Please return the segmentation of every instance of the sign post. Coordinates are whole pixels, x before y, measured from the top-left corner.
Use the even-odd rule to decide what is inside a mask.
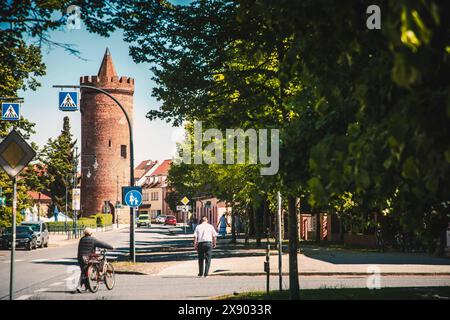
[[[0,165],[12,180],[13,184],[12,215],[12,231],[11,252],[10,275],[10,282],[9,299],[13,301],[15,288],[14,287],[15,261],[16,233],[17,195],[17,181],[16,177],[28,164],[35,156],[36,152],[31,147],[15,130],[12,130],[4,140],[0,144]]]
[[[130,225],[130,259],[133,263],[136,262],[135,255],[135,228],[136,214],[136,210],[142,203],[142,187],[130,186],[126,187],[122,187],[122,203],[130,207],[132,211],[132,215]]]
[[[178,208],[180,208],[183,214],[184,224],[184,233],[186,233],[186,217],[188,210],[190,210],[191,207],[186,205],[188,204],[190,200],[185,196],[181,199],[181,204],[182,202],[183,206],[177,206],[177,211],[178,210],[179,210]]]
[[[281,224],[282,226],[281,219],[282,215],[281,198],[281,193],[279,192],[277,193],[278,207],[277,213],[278,239],[278,259],[279,279],[279,290],[281,293],[282,289],[282,235]]]

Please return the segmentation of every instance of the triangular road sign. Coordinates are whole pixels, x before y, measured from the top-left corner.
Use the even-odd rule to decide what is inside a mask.
[[[7,110],[4,115],[4,118],[10,119],[13,118],[18,118],[18,114],[15,111],[12,105],[9,105],[8,109]]]
[[[59,92],[59,109],[62,111],[77,111],[78,109],[78,93],[74,91],[68,91],[70,92],[65,91],[67,92]]]
[[[18,103],[3,103],[2,106],[2,120],[16,121],[20,119],[20,104]]]
[[[76,105],[69,93],[67,93],[66,97],[64,99],[62,105],[61,103],[61,108],[67,107],[71,108],[69,107],[76,107]]]

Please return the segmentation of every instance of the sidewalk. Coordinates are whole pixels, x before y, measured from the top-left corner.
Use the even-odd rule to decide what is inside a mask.
[[[377,272],[383,275],[450,275],[450,259],[432,257],[425,254],[409,253],[396,253],[360,252],[356,251],[314,247],[310,247],[302,249],[302,254],[298,254],[299,275],[365,275]],[[210,275],[265,275],[264,271],[265,253],[264,249],[259,249],[259,255],[240,257],[224,257],[220,254],[213,257],[210,271]],[[190,276],[198,274],[198,264],[196,260],[191,260],[178,263],[165,269],[158,273],[159,276]],[[273,250],[270,257],[270,266],[271,274],[278,274],[278,257],[277,252]],[[289,268],[289,255],[285,252],[282,257],[282,268],[283,274],[288,274]]]

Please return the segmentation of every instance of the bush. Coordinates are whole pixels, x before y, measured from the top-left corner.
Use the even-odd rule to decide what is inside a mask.
[[[90,217],[96,219],[96,222],[97,226],[102,227],[111,225],[113,221],[112,221],[113,219],[112,214],[107,214],[99,213]]]
[[[84,227],[88,227],[92,228],[108,226],[112,225],[112,214],[101,214],[91,215],[93,216],[79,218],[77,221],[77,226],[80,228]],[[55,232],[63,230],[65,226],[65,221],[59,221],[57,222],[48,222],[49,232]],[[69,221],[66,226],[69,228],[73,228],[73,221]]]

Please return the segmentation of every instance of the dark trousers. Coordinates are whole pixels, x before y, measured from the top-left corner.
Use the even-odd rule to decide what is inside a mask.
[[[212,253],[212,243],[210,242],[202,242],[198,243],[198,253],[199,271],[199,275],[202,276],[207,276],[209,271],[211,261]],[[205,261],[206,259],[206,264],[204,263]]]

